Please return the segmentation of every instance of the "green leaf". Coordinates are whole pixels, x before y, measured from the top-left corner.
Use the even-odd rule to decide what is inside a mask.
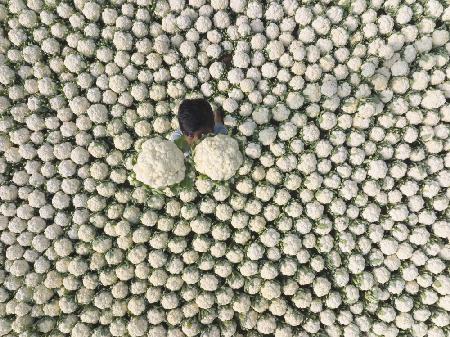
[[[174,142],[177,146],[183,153],[189,151],[190,151],[190,147],[186,140],[184,136],[181,136],[174,141]]]
[[[194,180],[188,175],[186,175],[184,179],[180,183],[173,185],[169,187],[172,192],[177,194],[182,191],[180,190],[188,189],[192,189],[194,186]]]
[[[192,188],[194,186],[194,182],[192,178],[187,175],[186,175],[185,179],[178,185],[182,188]]]
[[[152,193],[152,194],[163,195],[164,195],[163,191],[162,191],[158,189],[149,187],[149,188]]]

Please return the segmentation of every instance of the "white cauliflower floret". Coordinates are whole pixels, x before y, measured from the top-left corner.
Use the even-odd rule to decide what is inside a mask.
[[[445,104],[446,100],[446,99],[444,95],[441,90],[427,90],[422,97],[421,106],[427,109],[436,109],[440,107]]]
[[[220,134],[210,137],[208,137],[201,141],[194,149],[194,158],[195,168],[201,173],[206,175],[213,180],[227,180],[232,177],[243,163],[243,156],[240,152],[238,142],[229,136]]]
[[[133,169],[136,175],[136,179],[153,188],[160,188],[181,182],[185,176],[184,156],[181,150],[172,142],[156,137],[143,143],[135,165],[134,165]]]
[[[249,64],[250,64],[251,60],[250,56],[246,53],[242,51],[236,51],[233,56],[233,63],[235,67],[244,69],[248,68]]]
[[[369,163],[368,174],[372,177],[376,179],[381,179],[385,177],[387,173],[388,169],[388,168],[385,162],[381,160],[376,160],[374,161],[370,161]]]
[[[131,50],[133,45],[133,38],[131,34],[122,31],[118,31],[113,34],[113,43],[118,50]]]

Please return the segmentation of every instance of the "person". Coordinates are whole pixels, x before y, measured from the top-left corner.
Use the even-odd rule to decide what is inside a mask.
[[[195,99],[186,99],[181,102],[178,111],[178,120],[180,129],[173,132],[170,137],[170,140],[176,142],[182,149],[186,157],[190,152],[190,148],[193,143],[199,140],[202,135],[210,133],[219,134],[227,134],[227,129],[223,122],[223,112],[222,110],[214,112],[209,102],[205,99],[201,98]]]

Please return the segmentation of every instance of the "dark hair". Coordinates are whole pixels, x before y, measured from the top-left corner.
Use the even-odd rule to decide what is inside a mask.
[[[180,105],[178,111],[178,118],[180,129],[184,134],[190,136],[194,133],[201,130],[212,130],[214,126],[214,118],[213,111],[211,106],[207,100],[202,98],[196,99],[185,99]]]

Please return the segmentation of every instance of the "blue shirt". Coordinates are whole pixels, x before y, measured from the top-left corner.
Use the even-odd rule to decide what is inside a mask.
[[[227,128],[221,123],[216,123],[214,126],[213,133],[216,134],[227,134]],[[180,131],[182,130],[176,130],[171,134],[170,139],[172,141],[174,141],[182,136],[184,134]],[[190,151],[188,151],[183,154],[186,156],[188,155]]]

